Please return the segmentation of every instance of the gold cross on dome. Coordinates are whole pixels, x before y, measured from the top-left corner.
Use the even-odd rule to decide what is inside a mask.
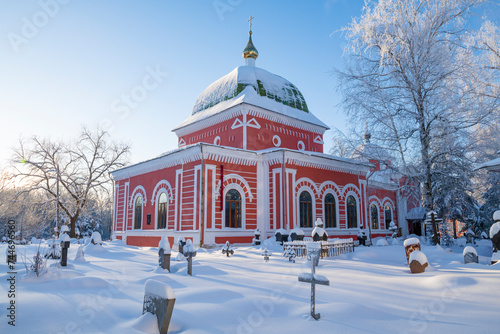
[[[249,29],[251,32],[252,20],[255,18],[251,16],[250,16],[248,20],[249,22]]]

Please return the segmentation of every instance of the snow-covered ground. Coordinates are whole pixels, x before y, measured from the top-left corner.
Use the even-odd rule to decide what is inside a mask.
[[[498,333],[500,326],[499,310],[500,306],[500,265],[490,266],[491,242],[484,240],[478,250],[480,264],[463,264],[462,248],[456,246],[451,253],[440,247],[425,246],[421,247],[430,264],[425,273],[412,275],[407,265],[403,246],[369,247],[357,247],[354,253],[335,258],[321,260],[316,273],[329,278],[330,286],[318,285],[316,292],[316,312],[321,313],[321,319],[316,321],[309,317],[310,284],[298,282],[300,272],[310,272],[310,267],[304,259],[297,258],[294,264],[282,257],[279,246],[270,247],[273,254],[269,262],[264,262],[260,247],[234,247],[235,254],[228,258],[218,250],[199,249],[193,263],[193,277],[187,276],[186,262],[172,262],[170,273],[157,268],[157,249],[131,247],[117,241],[104,243],[102,247],[88,245],[84,256],[87,262],[73,262],[78,247],[72,243],[69,253],[69,269],[51,268],[44,276],[21,279],[25,273],[24,267],[18,264],[16,279],[16,327],[9,326],[4,312],[8,306],[8,269],[3,256],[0,262],[0,294],[1,308],[0,333],[157,333],[156,319],[149,314],[141,315],[144,296],[144,284],[149,278],[168,283],[175,292],[176,300],[169,332],[174,333],[463,333]],[[33,256],[36,246],[17,246],[18,252]],[[5,254],[6,244],[1,244],[0,254]],[[178,252],[172,251],[172,260]]]

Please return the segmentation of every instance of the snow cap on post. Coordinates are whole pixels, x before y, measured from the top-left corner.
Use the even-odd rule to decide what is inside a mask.
[[[158,248],[164,250],[164,254],[171,254],[171,249],[169,241],[167,236],[163,236],[159,243]]]
[[[154,295],[165,299],[174,299],[175,295],[174,291],[170,286],[165,283],[158,281],[159,280],[148,279],[145,284],[145,290],[146,294],[150,295]]]
[[[500,221],[500,210],[498,210],[494,212],[493,215],[493,219],[495,222]]]

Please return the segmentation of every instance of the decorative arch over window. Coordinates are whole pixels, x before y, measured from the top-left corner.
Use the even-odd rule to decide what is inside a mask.
[[[312,222],[313,218],[312,209],[312,199],[311,194],[307,191],[303,191],[300,193],[299,200],[300,228],[312,228]]]
[[[141,229],[142,227],[142,214],[143,200],[141,195],[140,195],[136,197],[134,207],[134,229]]]
[[[336,228],[337,226],[336,209],[336,204],[335,197],[330,193],[326,194],[326,195],[324,199],[324,211],[325,227],[328,228]]]
[[[225,202],[225,228],[242,228],[242,198],[240,193],[235,189],[231,189],[226,193]]]
[[[146,196],[146,192],[143,186],[140,185],[136,186],[132,192],[131,196],[130,197],[129,206],[131,209],[135,202],[137,196],[141,196],[143,201],[143,206],[147,205],[146,204],[147,197]]]
[[[371,227],[373,229],[379,229],[379,222],[378,211],[378,207],[374,204],[372,204],[370,208]]]
[[[167,218],[167,196],[166,192],[161,192],[161,193],[158,199],[157,212],[157,229],[164,229],[166,228]]]
[[[390,205],[386,204],[384,208],[385,224],[385,228],[388,229],[392,220],[392,209]]]
[[[357,228],[357,202],[354,196],[350,195],[347,198],[346,202],[347,222],[347,228]]]

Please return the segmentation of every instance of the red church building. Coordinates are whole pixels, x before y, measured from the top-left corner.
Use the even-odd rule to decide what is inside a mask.
[[[257,228],[261,231],[261,240],[274,235],[275,230],[301,228],[309,237],[317,217],[322,220],[329,237],[355,238],[362,227],[370,238],[389,235],[388,226],[392,220],[407,234],[406,212],[420,204],[400,187],[401,181],[391,172],[389,158],[366,158],[365,151],[371,148],[368,140],[350,159],[337,157],[323,153],[323,136],[328,127],[311,113],[303,96],[296,86],[285,79],[255,66],[258,53],[252,42],[250,30],[249,42],[243,52],[245,63],[207,87],[197,99],[190,117],[173,129],[178,137],[178,149],[149,160],[114,171],[114,195],[113,238],[124,240],[128,245],[145,246],[157,246],[161,236],[168,236],[172,245],[179,237],[192,239],[195,244],[202,245],[222,244],[226,242],[246,244],[251,243]]]

